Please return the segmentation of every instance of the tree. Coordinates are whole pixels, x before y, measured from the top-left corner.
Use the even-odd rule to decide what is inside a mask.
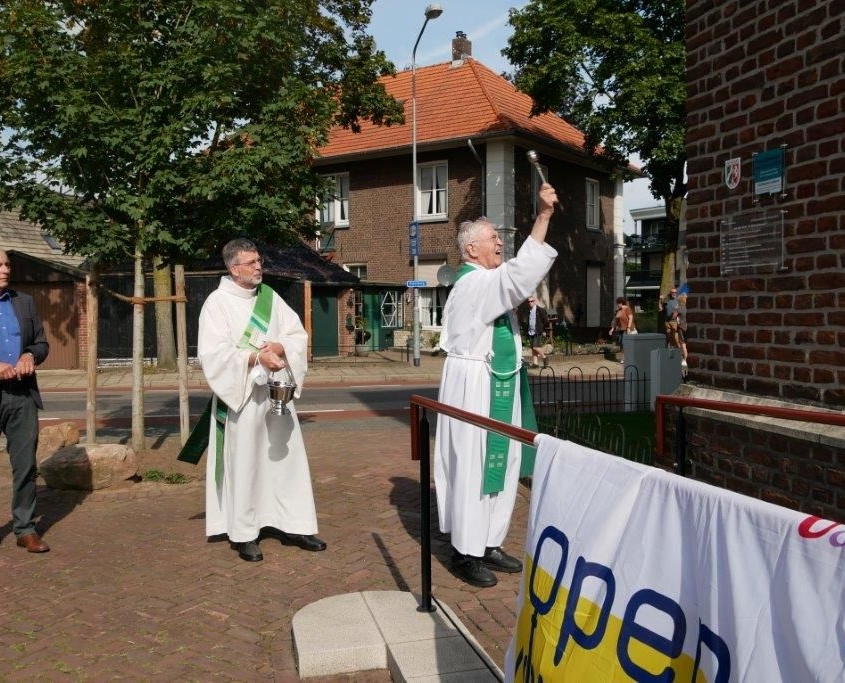
[[[0,7],[0,178],[0,205],[18,210],[22,218],[40,223],[64,243],[69,252],[90,256],[99,263],[159,257],[167,263],[184,263],[193,258],[219,254],[220,246],[234,235],[245,234],[277,244],[291,243],[314,230],[314,209],[324,185],[310,163],[333,123],[356,128],[361,118],[387,124],[401,119],[401,108],[376,80],[393,69],[367,32],[371,0],[7,0]],[[144,402],[141,387],[136,385],[133,401],[133,446],[135,442],[134,414]],[[135,325],[142,323],[135,286]],[[142,351],[135,350],[136,365],[142,361]]]
[[[535,99],[534,112],[554,111],[577,126],[586,135],[585,150],[593,155],[599,149],[604,157],[623,167],[635,153],[644,161],[642,171],[650,180],[651,193],[666,204],[666,247],[663,260],[662,288],[666,292],[674,281],[681,199],[686,195],[685,170],[686,157],[685,142],[686,95],[684,26],[685,0],[532,0],[521,10],[511,10],[510,21],[515,30],[504,53],[516,68],[515,85]]]

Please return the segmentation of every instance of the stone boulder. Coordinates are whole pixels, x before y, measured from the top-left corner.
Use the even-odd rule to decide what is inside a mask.
[[[39,431],[38,442],[38,447],[36,453],[36,459],[39,466],[46,459],[61,449],[67,446],[71,446],[79,443],[80,437],[78,428],[72,422],[65,422],[44,427]]]
[[[91,491],[106,488],[136,475],[138,470],[136,455],[130,446],[119,444],[102,444],[90,446],[81,446],[75,445],[62,448],[44,460],[39,467],[39,471],[48,487],[56,489],[67,489]]]

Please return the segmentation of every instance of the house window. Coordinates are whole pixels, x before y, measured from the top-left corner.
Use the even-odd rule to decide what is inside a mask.
[[[320,224],[332,224],[336,227],[349,227],[349,174],[337,174],[328,178],[329,182],[333,183],[333,187],[323,198],[318,210],[317,219]]]
[[[448,293],[447,289],[443,287],[437,288],[423,288],[419,290],[420,296],[421,323],[422,327],[442,327],[442,316]]]
[[[402,290],[389,290],[382,293],[381,306],[381,327],[386,328],[402,328],[404,324],[404,308],[402,304]]]
[[[444,162],[436,162],[427,164],[418,164],[418,182],[417,197],[420,219],[443,219],[447,218],[448,202],[448,165]]]
[[[599,182],[592,179],[586,179],[585,189],[586,195],[586,228],[589,230],[599,230],[600,226],[599,219],[599,201],[600,197],[599,190]]]
[[[542,181],[536,170],[532,164],[531,177],[531,183],[532,211],[532,215],[536,217],[539,209],[538,202],[538,196]],[[548,178],[548,167],[540,163],[540,167],[545,177]]]
[[[361,280],[367,280],[367,264],[346,264],[345,267],[349,272],[356,276]]]

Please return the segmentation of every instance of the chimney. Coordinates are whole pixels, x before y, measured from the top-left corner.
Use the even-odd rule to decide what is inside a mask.
[[[456,36],[452,41],[452,61],[459,61],[472,56],[472,45],[471,41],[467,39],[466,34],[462,31],[457,31]]]

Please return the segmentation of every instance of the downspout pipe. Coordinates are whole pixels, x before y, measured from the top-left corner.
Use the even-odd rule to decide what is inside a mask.
[[[484,162],[476,150],[471,139],[467,138],[467,143],[471,152],[481,167],[481,216],[487,216],[486,197],[486,167]]]

